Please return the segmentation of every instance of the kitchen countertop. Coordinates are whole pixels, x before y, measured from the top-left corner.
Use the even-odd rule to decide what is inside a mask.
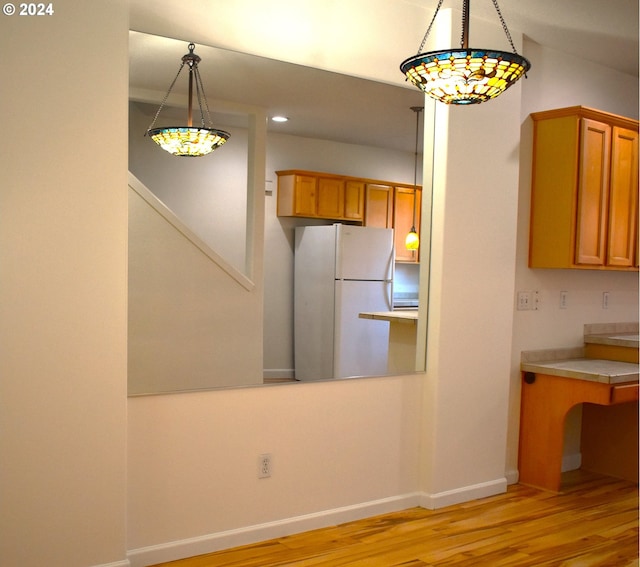
[[[606,323],[584,324],[584,342],[587,344],[598,344],[614,346],[619,346],[631,348],[639,348],[639,325],[636,321],[632,323]]]
[[[391,322],[412,323],[417,323],[418,317],[418,310],[396,310],[398,311],[374,312],[360,312],[358,317],[366,319],[383,320]]]
[[[614,346],[620,346],[632,348],[639,348],[640,342],[638,333],[625,333],[615,334],[608,333],[604,334],[595,334],[585,335],[584,338],[585,343],[609,345]]]
[[[639,377],[639,369],[638,364],[598,359],[573,359],[567,360],[532,363],[522,363],[520,368],[524,371],[591,381],[609,384],[617,384],[638,381]]]
[[[618,360],[607,360],[600,358],[587,358],[586,354],[587,348],[583,346],[530,351],[522,351],[521,356],[521,367],[522,371],[597,382],[608,384],[618,384],[628,382],[639,382],[639,364],[635,362],[625,362]],[[584,325],[584,345],[597,344],[625,347],[637,349],[639,344],[639,334],[638,323],[600,323]]]

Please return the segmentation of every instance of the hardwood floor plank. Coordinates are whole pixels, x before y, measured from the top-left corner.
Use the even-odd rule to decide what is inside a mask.
[[[563,493],[558,494],[520,485],[509,486],[507,493],[433,511],[415,508],[260,543],[155,566],[160,567],[540,567],[638,567],[638,486],[632,483],[581,471],[575,471],[563,477]]]

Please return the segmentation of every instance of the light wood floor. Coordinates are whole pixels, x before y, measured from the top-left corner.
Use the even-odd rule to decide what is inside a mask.
[[[166,567],[239,567],[311,566],[390,567],[458,566],[613,567],[638,566],[638,487],[634,484],[578,471],[564,475],[563,493],[555,494],[519,485],[510,486],[506,494],[432,511],[416,508],[219,552],[160,565]]]

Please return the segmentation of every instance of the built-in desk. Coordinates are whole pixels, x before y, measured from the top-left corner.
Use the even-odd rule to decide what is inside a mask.
[[[565,418],[570,409],[578,403],[600,408],[610,408],[619,405],[622,410],[614,415],[622,417],[614,428],[609,427],[617,418],[611,419],[605,414],[599,414],[590,420],[583,412],[582,448],[584,468],[637,482],[638,470],[638,363],[584,358],[584,348],[523,353],[519,462],[519,482],[553,491],[560,491]],[[615,455],[602,455],[602,450],[591,448],[599,431],[608,431],[609,445],[616,448]],[[589,468],[584,458],[587,454],[593,463]]]

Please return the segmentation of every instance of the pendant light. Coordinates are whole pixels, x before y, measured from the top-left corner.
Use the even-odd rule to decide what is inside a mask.
[[[156,113],[154,118],[145,135],[149,135],[151,139],[166,151],[177,156],[196,157],[206,155],[224,144],[229,139],[230,134],[224,131],[213,128],[210,113],[198,67],[201,58],[194,53],[195,45],[191,42],[188,46],[189,52],[182,57],[182,62],[177,73]],[[179,76],[186,64],[189,68],[188,89],[188,113],[186,126],[177,126],[154,128],[155,123]],[[193,95],[194,85],[200,114],[200,126],[193,126]],[[205,106],[208,125],[205,125],[205,115],[203,111],[203,101]]]
[[[492,0],[498,14],[502,27],[513,50],[513,53],[490,49],[469,48],[469,10],[470,0],[463,0],[461,49],[452,48],[447,50],[421,53],[443,1],[439,0],[433,17],[416,55],[407,59],[401,63],[400,68],[410,82],[430,96],[443,103],[465,105],[485,102],[498,96],[511,86],[529,70],[531,66],[528,60],[517,53],[511,37],[496,0]]]
[[[410,109],[416,113],[416,126],[415,143],[414,166],[414,190],[413,213],[412,227],[405,240],[405,247],[409,250],[418,250],[419,246],[419,237],[416,230],[416,208],[418,191],[417,184],[418,156],[419,123],[420,114],[425,107],[419,106],[414,106]]]

